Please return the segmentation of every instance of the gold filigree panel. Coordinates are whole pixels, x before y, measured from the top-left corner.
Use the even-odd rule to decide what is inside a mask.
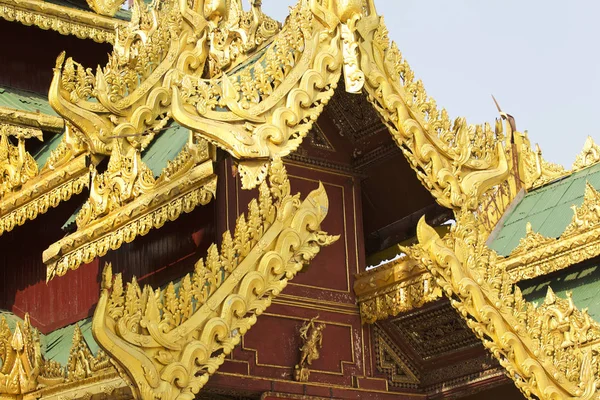
[[[402,258],[356,276],[354,291],[357,296],[363,323],[372,323],[413,309],[440,298],[442,294],[440,289],[435,283],[430,273],[414,259],[404,255]]]
[[[164,289],[140,288],[135,279],[124,288],[120,274],[113,278],[110,266],[104,270],[101,295],[93,320],[93,333],[97,341],[122,368],[136,395],[143,399],[152,399],[159,396],[165,399],[193,398],[222,363],[246,331],[255,323],[257,318],[303,266],[311,261],[322,248],[338,239],[320,231],[320,225],[328,210],[327,196],[322,186],[310,193],[303,202],[298,195],[291,195],[289,183],[281,160],[276,160],[271,167],[269,187],[264,181],[259,188],[259,198],[251,201],[247,216],[239,216],[234,233],[225,232],[220,250],[215,244],[209,248],[207,257],[198,261],[193,274],[185,276],[177,285],[171,283]]]
[[[588,399],[597,398],[598,375],[592,364],[592,350],[580,348],[583,342],[572,341],[573,326],[583,326],[587,320],[584,313],[576,309],[566,300],[558,301],[550,293],[545,307],[536,307],[524,300],[520,291],[496,262],[498,256],[485,246],[485,237],[477,229],[477,221],[472,213],[464,211],[457,215],[457,223],[450,235],[443,239],[422,219],[418,226],[419,246],[413,248],[414,256],[423,260],[454,307],[485,346],[507,371],[519,389],[529,398],[550,399],[575,398]],[[597,333],[599,325],[591,324],[588,328]]]
[[[176,158],[170,161],[159,177],[155,179],[151,171],[144,163],[138,150],[128,145],[123,146],[119,141],[113,142],[115,147],[110,157],[106,171],[99,175],[91,165],[91,178],[90,197],[76,216],[77,231],[51,245],[43,254],[43,259],[47,266],[47,280],[63,275],[69,270],[77,269],[81,264],[90,263],[94,258],[105,255],[109,250],[116,250],[124,243],[132,242],[136,237],[147,234],[149,230],[162,227],[166,222],[175,220],[183,213],[188,213],[198,206],[207,204],[215,196],[217,180],[213,170],[212,155],[214,150],[207,142],[190,132],[188,143]]]

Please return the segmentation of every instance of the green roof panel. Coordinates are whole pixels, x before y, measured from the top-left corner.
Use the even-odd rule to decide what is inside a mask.
[[[166,129],[159,133],[142,155],[142,160],[152,171],[155,177],[158,177],[167,165],[168,161],[174,160],[184,147],[188,140],[189,136],[189,130],[174,122]]]
[[[526,224],[530,222],[534,231],[548,237],[559,237],[571,221],[573,214],[571,206],[581,206],[583,199],[587,182],[600,191],[600,163],[590,167],[572,174],[564,178],[529,192],[506,218],[503,225],[490,245],[492,249],[504,256],[508,256],[526,234]]]
[[[590,315],[596,321],[600,321],[600,303],[597,299],[600,294],[600,264],[597,262],[593,264],[581,264],[554,274],[548,275],[528,281],[522,281],[519,285],[526,300],[540,304],[544,302],[548,287],[551,287],[557,296],[563,298],[567,297],[567,292],[571,292],[575,306],[580,310],[587,308]]]
[[[13,109],[22,110],[30,112],[39,113],[55,116],[58,116],[48,103],[47,95],[43,95],[38,93],[7,87],[0,87],[0,107],[5,107]]]

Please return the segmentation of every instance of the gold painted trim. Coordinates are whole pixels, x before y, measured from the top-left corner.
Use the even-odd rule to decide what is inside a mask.
[[[65,35],[73,35],[81,39],[91,39],[97,42],[103,42],[114,43],[116,29],[125,27],[128,22],[99,15],[94,13],[54,4],[41,0],[0,0],[0,17],[10,21],[16,21],[28,26],[33,25],[45,30],[51,29]]]
[[[69,200],[72,196],[81,193],[89,184],[89,171],[87,167],[85,154],[81,154],[71,162],[65,164],[56,169],[45,172],[31,179],[18,191],[8,194],[0,203],[0,234],[11,231],[16,226],[23,225],[26,221],[35,219],[38,215],[46,213],[49,208],[57,207],[61,201]]]
[[[96,257],[105,255],[109,250],[116,250],[124,243],[132,242],[136,237],[145,235],[150,229],[157,229],[161,227],[168,221],[174,221],[184,212],[188,213],[198,206],[207,204],[216,194],[217,177],[213,174],[212,161],[209,160],[189,171],[189,174],[172,181],[151,192],[141,196],[125,206],[99,220],[94,222],[53,244],[43,252],[43,260],[47,267],[47,281],[52,280],[56,276],[62,276],[69,270],[77,269],[81,264],[89,263]]]
[[[364,323],[372,324],[379,320],[384,320],[391,316],[420,307],[429,302],[434,301],[442,297],[442,293],[432,276],[420,263],[408,256],[404,255],[400,259],[393,261],[369,271],[357,275],[354,285],[354,291],[358,298],[361,318]]]
[[[62,133],[65,127],[64,120],[60,117],[45,114],[13,109],[0,106],[0,123],[22,125],[56,133]]]

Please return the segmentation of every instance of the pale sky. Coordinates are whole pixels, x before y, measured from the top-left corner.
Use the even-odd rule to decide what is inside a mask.
[[[539,143],[545,159],[570,168],[576,156],[581,150],[588,134],[600,145],[600,128],[595,125],[598,110],[600,106],[600,62],[598,42],[600,38],[600,1],[594,0],[375,0],[378,14],[383,15],[390,32],[390,38],[395,41],[418,78],[422,79],[429,95],[449,111],[451,117],[464,116],[469,123],[494,122],[497,112],[490,95],[494,95],[504,110],[515,117],[519,131],[528,130],[531,143]],[[297,0],[263,0],[263,11],[282,22],[288,14],[288,6],[295,4]]]

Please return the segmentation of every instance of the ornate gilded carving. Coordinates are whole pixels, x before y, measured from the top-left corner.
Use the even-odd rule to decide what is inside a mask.
[[[458,210],[463,206],[474,210],[479,203],[481,195],[494,186],[500,184],[509,177],[510,169],[502,142],[504,138],[499,126],[494,130],[487,124],[474,126],[467,124],[464,118],[457,118],[453,123],[445,110],[438,110],[435,101],[428,97],[421,81],[414,81],[414,73],[399,51],[395,43],[390,43],[387,30],[382,17],[377,16],[371,3],[370,15],[361,17],[357,24],[357,31],[361,38],[359,49],[361,68],[366,78],[365,87],[369,99],[380,113],[390,131],[420,179],[441,205]]]
[[[582,152],[577,156],[572,168],[574,172],[583,169],[599,162],[600,160],[600,147],[594,141],[591,136],[588,136],[584,145]]]
[[[0,127],[0,199],[7,195],[6,194],[18,189],[30,179],[36,176],[38,172],[38,166],[34,158],[29,154],[25,148],[25,140],[34,137],[43,141],[43,133],[38,129],[28,128],[19,126],[2,124]],[[15,137],[18,142],[15,146],[8,137]]]
[[[500,260],[499,264],[506,270],[513,282],[534,278],[538,276],[561,270],[570,266],[600,255],[600,194],[587,182],[584,197],[584,201],[580,207],[572,206],[574,213],[572,220],[558,239],[546,238],[539,234],[530,231],[528,226],[528,232],[526,237],[522,239],[520,245],[514,249],[508,258]]]
[[[115,149],[111,154],[107,169],[104,173],[98,174],[93,167],[89,200],[84,205],[76,217],[77,231],[53,244],[43,253],[43,259],[47,266],[47,280],[63,275],[70,269],[76,269],[82,264],[91,262],[95,257],[104,255],[110,250],[116,250],[124,243],[132,242],[136,237],[146,234],[150,229],[162,227],[166,222],[176,220],[183,212],[188,213],[198,206],[207,204],[216,194],[216,176],[213,172],[210,145],[191,132],[188,143],[178,156],[170,161],[157,180],[142,160],[138,150],[126,143],[114,142]]]
[[[116,28],[123,26],[126,22],[70,7],[64,6],[41,0],[0,0],[0,17],[10,21],[16,21],[26,25],[33,25],[43,29],[51,29],[65,35],[73,35],[83,39],[91,39],[97,42],[114,42]]]
[[[373,323],[412,309],[417,308],[431,301],[439,299],[442,295],[440,288],[436,285],[431,275],[417,260],[404,255],[403,257],[356,276],[354,290],[357,296],[363,323]]]
[[[457,216],[457,223],[450,235],[443,239],[421,219],[417,230],[420,245],[412,249],[413,255],[422,260],[435,277],[453,306],[466,321],[468,325],[506,370],[519,388],[527,397],[543,399],[572,398],[592,399],[596,396],[597,379],[592,368],[591,352],[576,345],[563,345],[573,341],[569,327],[573,324],[581,327],[581,321],[585,321],[585,314],[565,306],[565,302],[547,301],[547,307],[537,308],[524,300],[519,288],[515,286],[503,269],[496,264],[497,255],[485,246],[485,237],[478,231],[476,217],[470,211],[462,211]]]
[[[294,380],[301,382],[307,382],[310,374],[309,366],[311,366],[313,361],[318,359],[320,356],[320,350],[322,347],[323,332],[326,327],[325,323],[320,323],[316,324],[314,321],[320,317],[318,316],[306,321],[299,330],[300,339],[302,344],[300,348],[300,360],[294,369]]]
[[[35,391],[40,385],[51,386],[64,382],[64,371],[56,362],[44,360],[41,353],[40,346],[39,333],[31,325],[27,313],[23,323],[17,322],[12,333],[4,316],[0,321],[0,359],[2,363],[0,370],[0,393],[8,395],[21,395]]]
[[[373,330],[375,354],[377,365],[377,369],[388,376],[388,380],[392,386],[399,387],[418,388],[420,383],[419,371],[402,352],[398,348],[392,339],[389,338],[379,327],[375,326]]]
[[[517,247],[514,248],[510,255],[511,257],[528,253],[535,249],[541,245],[548,244],[553,242],[556,240],[553,238],[549,238],[542,235],[540,233],[534,232],[531,223],[527,221],[526,228],[526,235],[520,241]]]
[[[93,318],[93,333],[96,340],[124,370],[133,383],[133,390],[141,399],[173,399],[177,397],[192,398],[202,388],[247,330],[255,323],[256,319],[303,266],[312,260],[322,247],[333,243],[337,238],[320,231],[320,225],[329,210],[327,196],[322,185],[301,202],[298,195],[290,195],[290,185],[281,161],[274,160],[270,174],[270,188],[264,181],[259,188],[259,198],[250,202],[248,215],[238,217],[234,234],[225,231],[220,251],[215,244],[209,248],[207,258],[196,262],[194,274],[185,276],[176,286],[173,282],[162,290],[154,290],[147,286],[141,289],[134,280],[124,288],[120,274],[113,278],[110,265],[105,268],[100,299]]]
[[[563,166],[546,161],[542,156],[542,152],[538,144],[533,151],[527,133],[517,135],[519,146],[519,156],[522,162],[521,175],[525,188],[532,189],[546,184],[569,174],[570,172],[565,170]]]
[[[110,361],[103,351],[99,348],[98,353],[95,357],[90,350],[82,334],[78,324],[76,324],[74,330],[72,346],[69,355],[68,362],[66,367],[67,377],[67,381],[76,381],[92,377],[102,370],[112,368]]]
[[[565,229],[560,238],[587,231],[599,225],[600,225],[600,193],[587,181],[582,205],[579,208],[574,205],[571,207],[574,213],[572,221]]]

